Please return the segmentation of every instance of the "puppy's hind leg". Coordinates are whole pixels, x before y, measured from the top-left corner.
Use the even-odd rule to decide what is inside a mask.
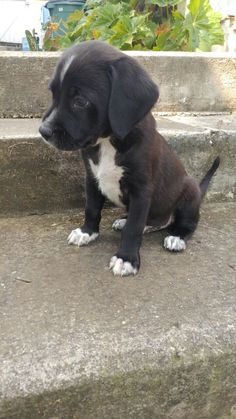
[[[112,227],[113,230],[118,231],[122,231],[125,226],[125,225],[127,221],[127,217],[125,218],[126,217],[118,219],[117,219],[113,222]]]
[[[192,235],[196,228],[199,220],[199,211],[201,200],[201,192],[199,187],[196,181],[192,178],[188,176],[181,200],[180,200],[174,214],[174,221],[170,228],[170,234],[164,240],[164,246],[167,250],[172,251],[182,251],[186,249],[186,244],[185,239]]]
[[[147,224],[144,228],[143,234],[146,234],[154,232],[159,231],[166,228],[171,224],[172,220],[172,216],[170,216],[167,222],[162,224],[155,225],[149,224],[151,225]],[[113,222],[112,227],[113,230],[118,231],[122,231],[125,226],[127,221],[127,216],[125,219],[125,217],[123,218],[117,219]]]

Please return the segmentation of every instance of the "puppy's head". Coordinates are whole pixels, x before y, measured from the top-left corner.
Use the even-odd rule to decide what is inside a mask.
[[[158,89],[146,72],[134,59],[105,43],[97,41],[88,41],[75,46],[65,52],[58,64],[50,84],[50,89],[52,93],[52,104],[44,116],[39,130],[44,139],[57,148],[64,150],[75,150],[96,144],[97,139],[114,133],[117,138],[123,139],[132,129],[150,110],[158,98]]]

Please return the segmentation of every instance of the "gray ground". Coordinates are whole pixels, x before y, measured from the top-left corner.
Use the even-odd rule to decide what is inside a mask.
[[[83,248],[67,246],[66,238],[71,229],[81,225],[82,213],[69,212],[61,214],[0,219],[1,237],[0,270],[1,339],[0,386],[1,398],[0,417],[23,418],[122,418],[170,418],[174,419],[235,418],[236,398],[236,298],[236,203],[222,204],[208,204],[203,207],[200,226],[183,254],[170,254],[162,248],[164,232],[145,235],[141,252],[142,264],[139,276],[126,278],[113,277],[107,267],[110,258],[117,249],[120,234],[111,230],[111,224],[119,213],[114,209],[104,210],[101,235],[97,242]]]

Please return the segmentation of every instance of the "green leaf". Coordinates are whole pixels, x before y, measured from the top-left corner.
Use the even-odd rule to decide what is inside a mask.
[[[148,19],[149,14],[144,14],[142,15],[133,17],[131,23],[132,21],[132,25],[133,29],[148,29],[147,25]]]
[[[178,20],[183,22],[185,18],[178,10],[174,10],[173,12],[172,10],[172,17],[174,17],[175,21],[179,21]]]
[[[60,47],[63,49],[65,49],[71,46],[73,43],[69,37],[67,36],[65,36],[61,38],[60,41]]]
[[[200,8],[200,7],[202,0],[190,0],[190,2],[187,7],[188,7],[188,8],[190,12],[193,17],[198,16]]]
[[[131,46],[132,44],[133,38],[132,34],[127,34],[120,36],[116,34],[109,39],[108,38],[109,43],[110,43],[115,46],[122,49],[126,49],[125,46],[126,45],[127,45]]]
[[[224,33],[221,26],[219,24],[219,19],[221,19],[221,15],[219,16],[218,17],[216,13],[215,14],[210,16],[209,19],[209,24],[211,28],[210,31],[205,30],[201,30],[200,33],[199,42],[199,46],[200,50],[205,51],[210,51],[212,45],[223,45],[224,43]]]
[[[69,16],[67,20],[67,24],[73,23],[77,23],[78,22],[82,19],[84,18],[84,11],[82,10],[77,10],[70,15]]]
[[[189,36],[189,50],[203,49],[205,51],[210,51],[212,45],[217,43],[221,44],[224,42],[224,38],[223,31],[220,24],[221,16],[219,13],[214,12],[210,4],[209,0],[190,0],[188,7],[190,13],[186,17],[184,24],[184,28],[188,30]]]
[[[132,24],[131,19],[127,16],[122,16],[119,20],[112,28],[112,30],[117,36],[125,34],[132,33]]]
[[[96,23],[98,27],[101,26],[112,26],[118,19],[121,13],[122,9],[121,3],[113,5],[114,4],[108,3],[107,4],[100,8],[95,9],[95,11],[97,15]]]
[[[149,3],[152,4],[158,5],[159,7],[163,7],[174,6],[180,3],[183,0],[149,0]]]
[[[28,30],[25,30],[25,34],[28,42],[29,47],[31,51],[37,51],[38,49],[38,48],[35,35],[31,34],[32,33]]]
[[[92,9],[96,7],[100,6],[105,2],[102,0],[86,0],[86,9]]]
[[[141,43],[137,43],[139,44],[136,44],[132,46],[132,50],[140,51],[145,50],[147,50],[147,48],[145,48]]]
[[[161,51],[164,50],[165,46],[167,42],[168,36],[169,38],[169,33],[162,33],[164,34],[160,34],[157,39],[156,44],[156,45],[153,49],[157,51]]]

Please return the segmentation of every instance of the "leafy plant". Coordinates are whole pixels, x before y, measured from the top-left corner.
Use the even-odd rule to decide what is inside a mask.
[[[29,47],[31,51],[38,51],[39,49],[39,36],[38,38],[37,34],[33,28],[32,33],[28,30],[25,30],[25,34],[28,42]]]
[[[124,50],[136,49],[141,50],[152,50],[163,51],[172,50],[195,51],[199,50],[206,51],[210,51],[213,44],[223,44],[224,40],[224,35],[220,23],[221,16],[220,13],[214,12],[210,4],[209,0],[190,0],[187,12],[184,16],[177,9],[177,5],[183,0],[129,0],[120,2],[116,0],[104,1],[106,0],[87,0],[86,5],[86,10],[79,10],[73,13],[66,22],[62,22],[65,29],[63,36],[54,37],[53,35],[58,29],[58,25],[54,31],[53,23],[49,24],[48,30],[44,44],[44,49],[63,49],[74,43],[92,39],[97,39],[104,40],[113,45]]]
[[[58,35],[55,35],[57,32],[59,28],[60,23],[52,22],[49,21],[43,28],[45,32],[44,38],[43,41],[43,50],[50,51],[55,51],[59,49],[61,49],[61,45],[63,37],[59,37]]]
[[[217,44],[222,45],[224,42],[224,34],[220,24],[221,14],[213,11],[212,7],[210,5],[209,0],[191,0],[188,6],[188,13],[184,16],[177,10],[172,11],[172,18],[170,21],[166,22],[164,26],[165,30],[160,33],[157,39],[156,46],[152,49],[157,50],[174,50],[195,51],[199,50],[204,51],[210,51],[212,45]]]

